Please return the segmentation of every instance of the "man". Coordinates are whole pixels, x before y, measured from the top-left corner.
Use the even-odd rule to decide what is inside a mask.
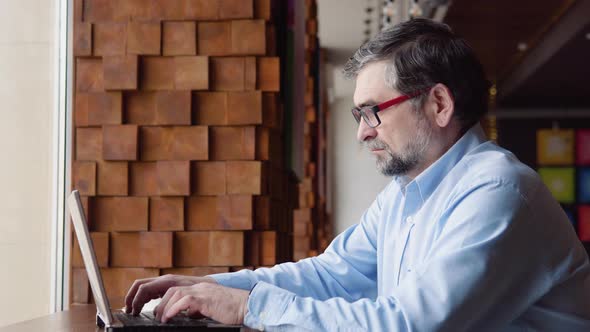
[[[316,257],[256,270],[199,277],[166,276],[135,281],[126,298],[127,310],[137,313],[148,300],[164,296],[156,311],[157,317],[165,321],[185,309],[190,314],[202,314],[225,323],[242,323],[258,329],[405,331],[526,331],[534,330],[590,331],[590,263],[566,216],[534,171],[522,164],[509,152],[486,140],[479,123],[486,111],[488,87],[480,64],[465,41],[455,36],[447,26],[423,19],[416,19],[384,31],[360,48],[346,66],[346,74],[356,79],[353,115],[358,123],[358,139],[376,158],[379,171],[394,178],[364,214],[359,222],[338,236],[324,253]]]

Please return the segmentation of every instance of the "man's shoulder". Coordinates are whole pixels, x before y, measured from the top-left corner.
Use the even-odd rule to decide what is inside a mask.
[[[526,194],[536,189],[541,182],[540,178],[536,172],[528,166],[521,162],[515,155],[491,142],[486,142],[471,151],[462,158],[453,171],[453,179],[458,189],[467,189],[471,187],[484,185],[488,183],[503,186],[511,186],[522,194]]]

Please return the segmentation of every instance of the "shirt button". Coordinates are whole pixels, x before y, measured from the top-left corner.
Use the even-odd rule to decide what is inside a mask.
[[[413,222],[413,218],[412,216],[408,216],[406,219],[406,222],[412,224]]]

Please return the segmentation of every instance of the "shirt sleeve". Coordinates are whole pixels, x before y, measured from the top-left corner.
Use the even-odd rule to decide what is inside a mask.
[[[339,297],[323,300],[305,297],[260,281],[253,290],[249,299],[245,324],[253,328],[271,330],[295,330],[303,328],[311,330],[418,331],[494,331],[504,328],[551,288],[551,275],[541,252],[544,245],[541,240],[530,239],[535,236],[534,214],[516,189],[499,183],[487,183],[471,188],[455,199],[442,217],[444,226],[436,240],[434,248],[425,261],[410,274],[389,294],[372,299],[366,298],[353,301]]]
[[[229,287],[250,290],[256,284],[260,282],[268,283],[301,296],[323,300],[335,297],[341,297],[349,301],[367,297],[372,298],[376,297],[377,287],[376,283],[377,275],[377,248],[376,240],[377,224],[381,209],[379,196],[363,215],[359,224],[353,225],[335,238],[323,254],[312,258],[303,259],[296,263],[283,263],[271,268],[260,268],[253,271],[247,270],[231,273],[214,274],[210,276],[220,284]]]

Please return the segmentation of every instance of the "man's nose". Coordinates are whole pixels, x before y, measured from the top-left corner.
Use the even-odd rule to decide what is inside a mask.
[[[377,136],[377,132],[375,128],[371,128],[364,120],[365,119],[361,118],[357,131],[357,138],[359,142],[364,142],[364,141],[373,139]]]

